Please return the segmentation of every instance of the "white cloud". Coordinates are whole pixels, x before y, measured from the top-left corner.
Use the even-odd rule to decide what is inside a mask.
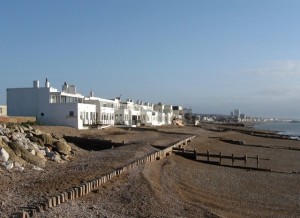
[[[283,61],[275,61],[267,63],[266,66],[260,68],[249,70],[247,72],[253,75],[267,76],[284,77],[289,77],[300,76],[300,60],[285,60]]]

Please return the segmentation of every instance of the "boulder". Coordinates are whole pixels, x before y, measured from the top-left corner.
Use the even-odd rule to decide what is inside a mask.
[[[33,131],[33,128],[29,125],[28,124],[24,126],[30,131]]]
[[[45,144],[53,144],[53,139],[51,135],[50,134],[46,134],[42,133],[44,134],[37,135],[37,138],[41,139],[44,145]]]
[[[0,161],[3,162],[7,162],[9,159],[9,154],[8,153],[4,148],[0,147]]]
[[[15,132],[13,132],[10,138],[11,141],[18,141],[19,138],[19,134]]]
[[[54,145],[58,152],[64,155],[69,155],[71,150],[71,146],[66,142],[64,141],[66,140],[59,140],[61,141],[56,141],[54,144]]]
[[[62,160],[59,154],[55,153],[53,157],[51,159],[54,161],[59,163],[63,161]]]
[[[7,136],[0,136],[0,141],[5,142],[3,143],[8,143],[10,141]]]
[[[22,164],[27,164],[25,163],[27,162],[22,159],[16,156],[15,152],[6,144],[1,141],[0,142],[0,149],[1,147],[5,149],[5,150],[9,155],[9,160],[13,161],[14,162],[18,162]]]
[[[45,150],[40,150],[36,152],[36,156],[37,156],[44,159],[46,155],[46,154]]]
[[[10,161],[6,161],[8,162],[5,162],[2,164],[5,168],[6,170],[10,170],[14,167],[14,163]]]
[[[21,152],[19,148],[23,146],[19,143],[17,142],[9,142],[8,144],[9,146],[14,152],[17,157],[21,157]]]
[[[39,135],[43,134],[41,130],[37,129],[34,129],[30,132],[33,133],[35,135]]]
[[[29,151],[32,155],[36,155],[36,151],[34,149],[30,149]]]
[[[9,145],[16,153],[16,151],[21,153],[21,158],[27,162],[37,166],[40,167],[44,167],[45,165],[45,160],[39,157],[32,154],[27,150],[21,146],[17,143],[11,142],[13,143],[9,143]]]
[[[20,133],[24,134],[24,128],[21,126],[18,127]]]
[[[24,168],[20,163],[16,162],[14,168],[15,171],[22,172],[24,171]]]

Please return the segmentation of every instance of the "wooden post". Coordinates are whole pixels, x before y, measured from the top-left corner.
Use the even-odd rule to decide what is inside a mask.
[[[194,151],[194,160],[197,160],[197,152],[195,148]]]
[[[259,156],[257,154],[257,170],[259,167]]]
[[[234,153],[232,153],[232,167],[234,164]]]
[[[219,155],[220,161],[220,165],[222,165],[222,153],[220,151]]]
[[[247,165],[247,155],[246,153],[244,159],[245,157],[245,168]]]
[[[209,164],[210,161],[209,150],[207,150],[207,161]]]

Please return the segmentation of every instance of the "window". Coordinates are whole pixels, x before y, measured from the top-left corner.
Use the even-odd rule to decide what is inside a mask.
[[[73,117],[74,115],[74,111],[69,111],[69,116]]]
[[[2,108],[0,108],[0,114],[2,114],[3,110],[2,112]]]

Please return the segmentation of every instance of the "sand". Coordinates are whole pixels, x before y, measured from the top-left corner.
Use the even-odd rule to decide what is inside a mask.
[[[261,138],[233,131],[221,132],[210,131],[197,127],[187,127],[169,126],[155,129],[151,128],[145,130],[112,128],[103,130],[87,130],[81,131],[64,127],[39,127],[43,131],[60,135],[72,135],[90,137],[99,137],[116,141],[124,141],[137,142],[127,146],[101,151],[88,151],[73,145],[74,154],[72,161],[62,164],[49,162],[43,172],[27,169],[22,173],[1,171],[0,175],[1,191],[0,200],[1,217],[7,217],[20,206],[39,201],[45,197],[59,192],[79,184],[84,181],[95,178],[129,162],[157,150],[151,145],[167,145],[188,136],[181,133],[197,136],[185,149],[195,149],[199,152],[207,152],[216,153],[255,156],[270,158],[270,161],[261,161],[260,166],[277,172],[267,172],[234,168],[208,164],[187,159],[176,155],[172,155],[155,162],[147,163],[117,177],[105,184],[98,190],[77,200],[63,204],[38,214],[39,217],[300,217],[300,151],[237,145],[222,142],[218,138],[224,138],[244,141],[248,144],[269,146],[273,145],[300,148],[300,141]]]

